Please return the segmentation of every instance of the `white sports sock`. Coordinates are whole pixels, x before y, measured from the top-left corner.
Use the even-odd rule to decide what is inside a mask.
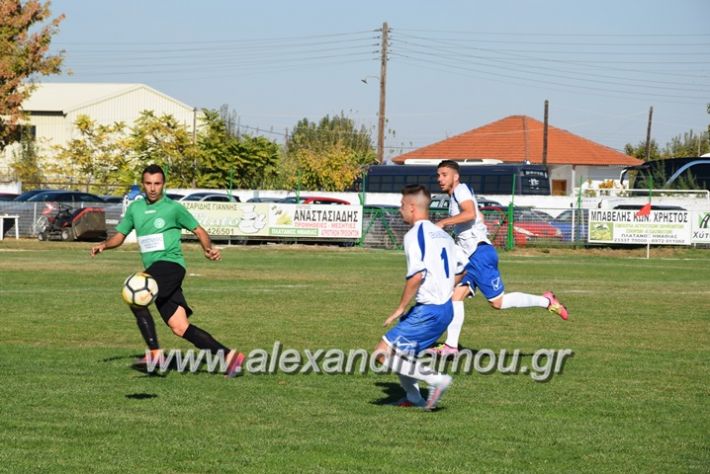
[[[401,386],[405,389],[407,396],[407,400],[415,404],[421,404],[424,400],[421,394],[417,381],[413,378],[402,374],[398,374]]]
[[[407,376],[407,377],[423,381],[430,385],[440,382],[443,376],[429,368],[422,368],[420,361],[414,361],[396,354],[394,354],[388,357],[388,364],[391,369],[398,374]]]
[[[464,320],[464,301],[453,301],[453,318],[447,329],[447,338],[445,344],[453,348],[458,348],[459,339]]]
[[[547,308],[550,303],[548,299],[543,296],[529,294],[517,292],[511,293],[504,293],[500,310],[501,309],[528,307],[538,307]]]

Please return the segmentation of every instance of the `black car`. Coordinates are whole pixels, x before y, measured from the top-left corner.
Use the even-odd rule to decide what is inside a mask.
[[[19,195],[15,193],[1,192],[0,193],[0,201],[11,201],[15,200],[18,196]]]
[[[76,191],[54,190],[46,190],[41,192],[37,193],[25,201],[30,202],[53,202],[76,203],[86,202],[91,203],[104,203],[105,201],[100,197],[96,195],[88,193]]]
[[[47,189],[35,189],[37,190],[33,190],[27,191],[22,193],[13,200],[17,201],[26,201],[37,194],[47,191],[51,191]]]

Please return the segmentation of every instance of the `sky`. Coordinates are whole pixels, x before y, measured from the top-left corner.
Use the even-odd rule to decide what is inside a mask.
[[[661,147],[680,133],[706,131],[710,120],[706,105],[710,102],[710,0],[599,0],[587,2],[568,0],[423,1],[415,0],[362,0],[345,2],[335,0],[261,1],[113,0],[93,1],[53,0],[51,13],[67,15],[52,43],[52,50],[65,50],[65,66],[72,74],[40,78],[45,82],[99,82],[144,83],[193,107],[213,109],[226,105],[237,114],[241,130],[281,141],[300,119],[314,120],[343,113],[376,134],[379,93],[381,29],[385,21],[390,29],[386,92],[386,154],[389,158],[512,115],[525,115],[543,121],[545,100],[549,100],[549,124],[621,151],[626,143],[638,144],[645,140],[649,109],[653,107],[652,136]]]

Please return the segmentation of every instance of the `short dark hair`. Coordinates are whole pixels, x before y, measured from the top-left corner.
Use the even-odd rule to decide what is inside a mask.
[[[143,170],[142,175],[143,176],[146,174],[161,174],[163,178],[163,181],[165,181],[165,174],[163,170],[159,165],[155,164],[150,164],[152,165],[149,165]]]
[[[429,190],[424,185],[418,184],[411,184],[406,186],[401,190],[401,194],[404,196],[422,194],[426,197],[428,201],[431,201],[431,196]]]
[[[444,167],[446,167],[455,170],[457,173],[459,170],[459,165],[456,161],[450,160],[443,160],[438,164],[437,169]]]

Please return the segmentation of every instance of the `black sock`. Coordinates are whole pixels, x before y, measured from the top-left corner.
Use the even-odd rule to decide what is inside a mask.
[[[136,318],[136,322],[145,342],[150,349],[153,350],[159,349],[159,345],[156,331],[154,321],[147,307],[131,307],[132,312]]]
[[[225,356],[231,351],[228,348],[218,342],[207,332],[192,324],[190,324],[182,337],[187,340],[200,349],[206,349],[215,354],[221,350]]]

